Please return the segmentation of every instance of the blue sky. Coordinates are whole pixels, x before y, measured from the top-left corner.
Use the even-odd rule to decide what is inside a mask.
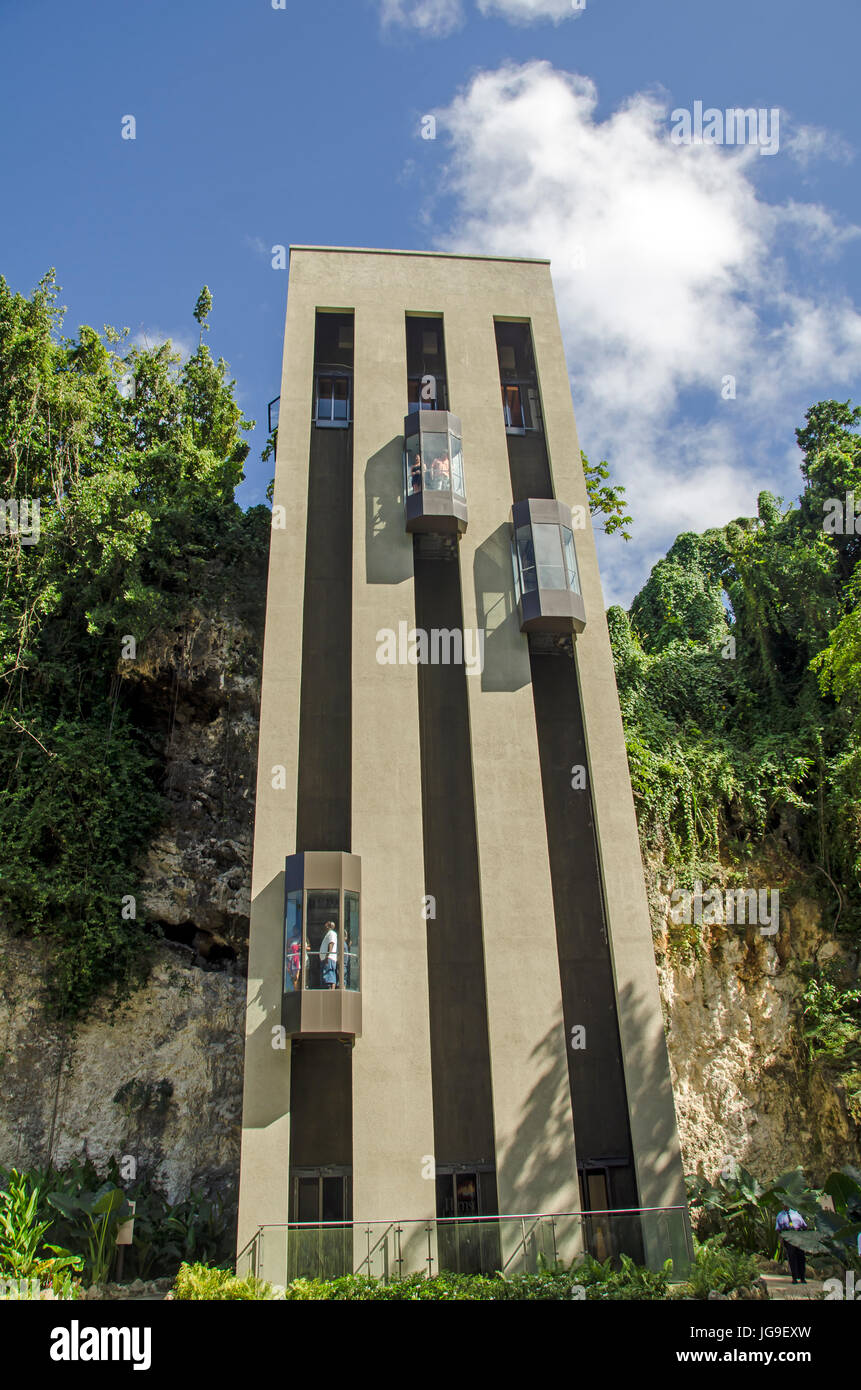
[[[133,333],[194,343],[193,304],[204,281],[214,294],[211,347],[229,360],[244,411],[258,421],[239,501],[262,501],[272,467],[260,463],[267,401],[278,392],[287,273],[271,269],[271,246],[291,242],[549,255],[552,260],[583,447],[592,459],[606,457],[631,495],[635,540],[600,539],[606,598],[627,603],[680,529],[703,529],[752,509],[762,486],[792,498],[800,487],[793,428],[820,397],[856,397],[861,360],[861,203],[856,162],[861,133],[856,89],[861,9],[842,0],[723,0],[721,6],[638,0],[588,0],[580,13],[563,0],[285,0],[281,10],[267,0],[28,1],[27,6],[0,0],[0,41],[6,58],[0,100],[5,203],[0,234],[0,270],[14,288],[28,293],[47,267],[56,265],[70,333],[81,323],[128,325]],[[752,106],[781,112],[779,150],[671,143],[671,112],[699,101],[718,109]],[[420,139],[421,117],[436,114],[437,139]],[[135,116],[136,140],[121,139],[122,117]],[[735,398],[722,396],[725,377],[735,377]]]

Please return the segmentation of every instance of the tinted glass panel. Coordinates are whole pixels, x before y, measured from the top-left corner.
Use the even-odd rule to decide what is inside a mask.
[[[339,1176],[322,1177],[322,1218],[323,1222],[345,1221],[344,1192],[344,1178]]]
[[[285,957],[284,992],[289,993],[300,988],[301,982],[302,926],[302,890],[291,890],[287,895],[285,922]]]
[[[330,378],[320,377],[317,384],[317,420],[327,421],[332,419],[332,382]]]
[[[334,398],[333,409],[333,418],[339,420],[346,420],[348,416],[349,382],[346,378],[333,378],[333,394]]]
[[[419,446],[419,435],[411,435],[406,439],[405,454],[405,486],[408,495],[420,492],[422,488],[422,461]]]
[[[519,603],[521,599],[522,593],[520,573],[516,546],[513,542],[511,549],[511,556],[515,596],[515,602]]]
[[[360,941],[359,896],[355,891],[345,891],[344,898],[344,984],[347,990],[360,990]]]
[[[453,1181],[453,1174],[437,1174],[436,1182],[437,1217],[443,1219],[454,1217],[455,1211]]]
[[[524,592],[531,592],[538,588],[535,561],[535,553],[531,526],[522,526],[517,529],[516,536],[516,542],[519,560],[522,586]]]
[[[474,1216],[478,1214],[477,1190],[477,1177],[475,1173],[461,1174],[456,1175],[457,1216]]]
[[[338,891],[326,892],[314,891],[307,894],[306,949],[304,989],[334,988],[340,983],[339,952],[339,895]]]
[[[447,433],[424,433],[422,437],[424,476],[424,487],[428,490],[442,490],[449,491],[451,486],[451,462],[449,454],[449,438]]]
[[[319,1180],[315,1177],[310,1178],[299,1178],[297,1186],[297,1222],[315,1222],[319,1220]]]
[[[503,386],[502,391],[506,426],[512,428],[524,428],[524,420],[520,386]]]
[[[534,523],[532,528],[538,569],[539,587],[543,589],[567,589],[567,584],[563,560],[560,529],[555,523]]]
[[[563,527],[562,532],[564,545],[566,565],[568,576],[568,583],[571,590],[576,593],[580,593],[578,572],[572,531],[568,527]]]
[[[463,458],[461,441],[457,436],[451,435],[451,470],[452,490],[458,497],[465,497],[465,490],[463,468]]]

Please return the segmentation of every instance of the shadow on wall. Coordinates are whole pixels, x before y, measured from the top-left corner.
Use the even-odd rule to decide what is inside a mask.
[[[259,894],[252,905],[252,923],[259,931],[264,923],[276,919],[282,924],[282,930],[276,934],[279,945],[277,963],[274,949],[262,972],[263,978],[257,982],[256,992],[248,999],[248,1015],[255,1021],[246,1038],[246,1067],[251,1056],[272,1059],[264,1074],[271,1076],[271,1066],[287,1068],[288,1053],[272,1047],[272,1028],[281,1024],[282,980],[283,962],[282,953],[285,875],[282,869]],[[265,1129],[268,1125],[281,1119],[284,1111],[284,1095],[281,1089],[267,1085],[258,1085],[246,1089],[243,1127]]]
[[[368,460],[365,471],[366,563],[366,583],[395,585],[413,579],[413,552],[410,534],[406,533],[403,492],[403,439],[398,435]]]
[[[497,1152],[498,1190],[501,1210],[509,1209],[512,1213],[569,1210],[579,1207],[573,1146],[573,1128],[566,1053],[566,1038],[560,1000],[557,1010],[557,1020],[531,1052],[530,1063],[536,1078],[529,1095],[516,1131],[502,1158]]]
[[[478,624],[485,634],[484,668],[481,679],[481,689],[487,691],[515,691],[530,683],[531,675],[527,639],[520,631],[514,589],[511,555],[511,531],[507,523],[503,523],[476,549],[473,568]]]
[[[620,1026],[623,1019],[627,1030],[643,1041],[634,1060],[638,1074],[633,1077],[630,1061],[625,1067],[625,1079],[632,1133],[637,1131],[636,1119],[639,1111],[646,1110],[640,1130],[639,1152],[634,1150],[641,1204],[652,1206],[672,1206],[686,1201],[675,1109],[664,1031],[660,1011],[656,1017],[647,996],[628,985],[617,995]],[[648,1191],[644,1192],[643,1176],[648,1174]],[[644,1145],[644,1133],[649,1138]]]
[[[520,1191],[531,1193],[529,1210],[560,1210],[560,1193],[570,1189],[573,1178],[571,1148],[573,1129],[566,1048],[568,1044],[560,1003],[557,1022],[534,1049],[530,1059],[536,1078],[512,1142],[498,1166],[500,1190],[509,1192],[516,1203]],[[674,1108],[663,1031],[654,1035],[654,1017],[646,1000],[627,986],[619,999],[619,1013],[644,1041],[637,1057],[638,1084],[632,1095],[631,1077],[627,1074],[629,1111],[633,1114],[640,1105],[648,1108],[648,1145],[639,1149],[639,1168],[648,1170],[651,1188],[648,1205],[671,1206],[685,1201]],[[534,1206],[540,1193],[540,1206]]]

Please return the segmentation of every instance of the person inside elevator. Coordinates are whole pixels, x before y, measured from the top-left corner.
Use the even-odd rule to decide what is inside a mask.
[[[421,455],[418,451],[411,455],[410,470],[410,485],[412,493],[420,492],[422,488],[422,464]]]
[[[300,941],[298,936],[294,936],[288,941],[287,964],[289,977],[292,983],[293,990],[299,990],[299,980],[301,969]]]
[[[329,921],[324,924],[324,935],[319,950],[319,957],[321,964],[322,983],[325,988],[333,989],[337,986],[338,964],[338,942],[337,933],[334,922]]]
[[[427,469],[425,481],[426,487],[432,490],[442,490],[450,488],[450,461],[446,451],[434,457]]]

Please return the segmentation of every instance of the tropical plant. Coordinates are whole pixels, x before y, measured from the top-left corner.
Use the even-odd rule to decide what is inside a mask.
[[[688,1179],[688,1196],[692,1212],[699,1217],[699,1233],[701,1237],[711,1234],[725,1233],[728,1244],[742,1251],[762,1254],[776,1259],[779,1252],[780,1238],[775,1229],[776,1216],[785,1203],[813,1222],[821,1211],[819,1204],[823,1189],[810,1188],[800,1167],[781,1175],[772,1184],[763,1184],[742,1166],[737,1166],[734,1171],[720,1174],[714,1184],[699,1176]]]
[[[117,1233],[120,1225],[131,1217],[131,1208],[123,1191],[107,1181],[94,1191],[85,1191],[72,1195],[67,1192],[53,1192],[48,1195],[48,1201],[70,1222],[77,1227],[84,1250],[84,1271],[92,1285],[106,1282],[115,1253]]]
[[[178,1271],[172,1292],[175,1300],[196,1301],[210,1300],[247,1301],[268,1301],[278,1297],[271,1285],[250,1274],[240,1279],[229,1269],[209,1267],[201,1263],[189,1264],[183,1263]]]
[[[831,1199],[831,1207],[819,1206],[809,1230],[788,1230],[782,1233],[785,1241],[800,1248],[813,1257],[820,1255],[834,1257],[847,1267],[861,1270],[861,1255],[858,1250],[861,1236],[861,1170],[847,1165],[829,1176],[824,1185],[823,1194]]]
[[[732,1247],[725,1234],[720,1234],[701,1241],[694,1238],[695,1256],[684,1285],[677,1295],[683,1298],[707,1299],[711,1292],[725,1294],[753,1285],[760,1275],[755,1255]]]
[[[12,1169],[6,1177],[0,1192],[0,1272],[5,1279],[24,1280],[49,1278],[54,1283],[70,1270],[80,1270],[83,1262],[80,1257],[57,1245],[46,1242],[45,1237],[52,1224],[51,1219],[40,1219],[40,1189],[27,1175]]]

